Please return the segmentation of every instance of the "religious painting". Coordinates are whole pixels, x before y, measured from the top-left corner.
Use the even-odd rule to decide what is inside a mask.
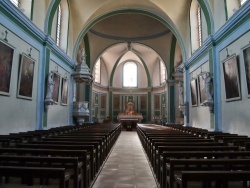
[[[243,48],[243,57],[245,68],[246,82],[247,90],[247,94],[249,98],[250,96],[250,45],[246,46],[248,47]]]
[[[224,77],[224,81],[225,91],[226,101],[230,101],[237,100],[241,98],[240,90],[239,77],[237,63],[237,59],[235,54],[234,54],[222,62],[222,68]]]
[[[191,93],[191,105],[193,106],[197,106],[197,83],[196,79],[192,79],[190,83],[190,87],[191,91],[190,89]]]
[[[102,109],[106,108],[106,96],[107,95],[103,94],[101,96],[101,107]]]
[[[198,76],[199,86],[199,91],[200,103],[203,104],[206,100],[205,85],[205,74],[202,74]]]
[[[98,104],[99,100],[98,102],[98,94],[96,92],[94,95],[94,104]]]
[[[60,79],[60,78],[59,74],[58,74],[54,72],[53,71],[53,76],[54,88],[52,93],[52,97],[53,101],[57,104],[58,103],[59,93]]]
[[[0,41],[0,94],[5,95],[9,95],[10,93],[10,85],[11,79],[12,65],[13,59],[14,49],[2,41]]]
[[[113,105],[114,109],[120,109],[120,96],[118,95],[114,95],[113,98]]]
[[[155,110],[158,109],[160,109],[160,96],[161,95],[158,94],[154,95],[154,106]]]
[[[25,99],[32,99],[33,89],[34,72],[35,66],[35,62],[32,58],[25,54],[22,54],[21,57],[21,61],[19,70],[19,74],[18,89],[17,97]]]
[[[140,109],[142,110],[146,110],[147,108],[147,96],[140,96]]]
[[[66,78],[62,78],[62,82],[61,93],[61,105],[67,105],[68,101],[68,80]]]

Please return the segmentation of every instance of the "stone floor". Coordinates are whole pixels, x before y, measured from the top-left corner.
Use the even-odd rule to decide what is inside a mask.
[[[136,132],[132,131],[122,131],[121,135],[119,136],[118,140],[113,149],[103,168],[95,182],[91,188],[156,188],[157,186],[151,170],[142,147],[138,136]]]

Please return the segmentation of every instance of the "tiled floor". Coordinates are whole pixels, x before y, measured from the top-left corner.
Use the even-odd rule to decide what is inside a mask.
[[[92,188],[157,188],[156,183],[150,168],[142,147],[140,141],[136,132],[127,131],[122,131],[121,135],[119,136],[118,140],[113,149],[101,172],[95,182]]]

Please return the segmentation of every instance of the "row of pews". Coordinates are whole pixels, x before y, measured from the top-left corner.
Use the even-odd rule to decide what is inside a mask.
[[[113,146],[121,132],[121,126],[118,124],[110,124],[86,124],[82,126],[66,126],[54,128],[47,130],[40,130],[16,133],[14,133],[7,135],[0,135],[0,184],[11,184],[13,179],[16,184],[16,179],[20,179],[20,184],[33,185],[37,183],[41,185],[49,185],[51,181],[56,183],[57,187],[62,188],[70,187],[79,188],[89,188],[96,177]]]
[[[144,124],[138,124],[137,128],[137,132],[151,166],[156,179],[160,188],[192,188],[196,187],[203,188],[208,188],[212,187],[221,188],[231,188],[250,187],[249,183],[250,179],[250,154],[249,147],[250,139],[248,136],[219,132],[211,132],[207,130],[198,128],[188,127],[174,125],[166,127],[156,125]]]

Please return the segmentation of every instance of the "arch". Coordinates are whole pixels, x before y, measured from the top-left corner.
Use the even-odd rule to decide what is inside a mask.
[[[77,49],[82,39],[93,25],[97,23],[99,21],[113,15],[124,13],[137,13],[146,15],[151,17],[159,21],[168,27],[174,34],[178,40],[178,41],[180,44],[183,56],[184,61],[187,60],[187,57],[185,45],[183,40],[180,34],[175,26],[171,20],[167,20],[161,16],[148,10],[137,8],[132,9],[130,8],[126,8],[122,9],[116,9],[96,17],[88,24],[83,28],[76,41],[73,50],[73,57],[76,57]]]
[[[45,21],[44,28],[45,26],[44,31],[44,33],[46,33],[50,35],[51,35],[52,28],[52,24],[54,16],[61,1],[62,0],[51,0],[51,2],[48,9]]]
[[[206,20],[207,25],[207,29],[208,35],[210,35],[214,33],[214,22],[212,13],[211,8],[207,0],[196,0],[198,1],[203,12]]]

